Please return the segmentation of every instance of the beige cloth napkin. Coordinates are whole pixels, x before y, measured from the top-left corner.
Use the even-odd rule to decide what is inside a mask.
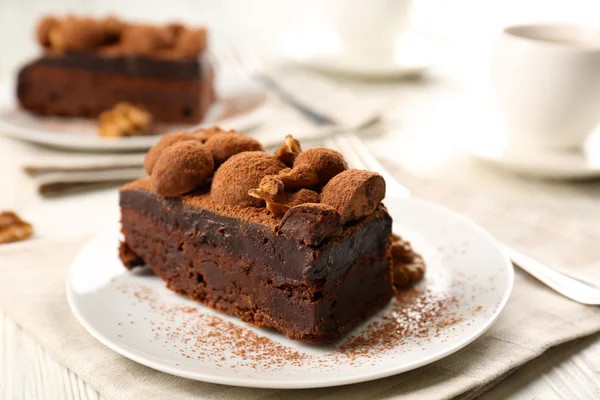
[[[65,279],[70,262],[81,247],[89,238],[23,243],[0,248],[0,309],[31,334],[57,359],[109,399],[137,399],[168,398],[173,400],[194,398],[207,399],[241,398],[250,399],[443,399],[458,396],[462,399],[471,399],[499,382],[518,366],[538,356],[551,346],[600,331],[600,308],[580,305],[557,294],[518,270],[514,290],[505,310],[487,333],[461,351],[430,365],[399,375],[375,381],[342,387],[289,391],[230,387],[188,380],[172,376],[144,367],[117,354],[99,343],[84,330],[70,313],[65,296]],[[591,276],[600,277],[600,227],[580,224],[519,206],[491,202],[484,194],[447,186],[441,181],[426,181],[396,174],[415,194],[443,203],[469,216],[512,245],[526,248],[528,253],[553,264]]]
[[[260,140],[266,148],[276,147],[280,144],[286,134],[291,133],[299,139],[307,140],[321,138],[335,133],[359,129],[376,121],[380,116],[382,104],[376,100],[363,98],[329,80],[303,70],[291,67],[273,69],[272,74],[288,93],[293,93],[296,98],[335,120],[336,126],[315,127],[296,111],[292,109],[273,95],[267,96],[267,104],[255,118],[265,118],[261,121],[253,121],[252,125],[259,123],[259,129],[246,130],[247,121],[240,124],[229,123],[227,127],[244,131]],[[88,190],[101,186],[118,184],[133,180],[145,175],[142,166],[145,152],[139,153],[90,153],[72,152],[21,144],[20,149],[23,154],[20,165],[33,182],[39,193],[44,196],[53,196]]]

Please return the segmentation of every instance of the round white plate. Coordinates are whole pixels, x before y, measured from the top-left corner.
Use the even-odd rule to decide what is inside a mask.
[[[546,179],[564,180],[585,179],[600,177],[600,130],[593,132],[587,140],[582,150],[565,151],[525,147],[510,142],[508,127],[488,99],[483,97],[476,99],[467,99],[451,98],[451,101],[445,101],[430,112],[437,117],[434,121],[430,122],[425,129],[439,140],[447,143],[455,149],[479,160],[516,173]]]
[[[132,151],[147,150],[159,140],[162,135],[118,138],[105,138],[98,136],[95,120],[75,118],[40,117],[19,108],[15,96],[14,82],[5,82],[0,85],[0,134],[27,141],[49,146],[73,150],[90,151]],[[202,125],[164,124],[160,127],[160,131],[166,133],[181,130],[193,130],[203,126],[210,126],[216,123],[225,128],[243,131],[251,129],[261,123],[265,117],[266,94],[259,87],[232,77],[217,77],[216,85],[220,100],[209,111]],[[240,110],[232,115],[232,109]]]
[[[336,34],[325,27],[319,29],[312,28],[300,28],[288,31],[281,37],[280,50],[283,56],[293,62],[315,69],[333,73],[351,75],[369,78],[395,78],[422,74],[434,65],[441,52],[439,43],[423,35],[407,34],[399,41],[393,53],[385,56],[377,57],[358,57],[349,53],[338,39]]]
[[[417,294],[418,301],[408,301],[400,313],[397,299],[370,320],[347,335],[341,346],[369,330],[368,325],[383,320],[408,331],[382,348],[359,347],[359,351],[344,354],[334,345],[312,346],[293,341],[271,330],[255,328],[236,319],[179,296],[165,288],[164,282],[144,269],[129,271],[124,269],[117,255],[118,226],[98,235],[82,249],[71,267],[67,283],[67,297],[73,313],[89,333],[111,349],[146,366],[171,374],[202,381],[239,386],[273,388],[311,388],[341,385],[371,380],[396,374],[428,364],[456,352],[484,333],[500,314],[510,295],[513,283],[513,267],[490,234],[465,218],[443,208],[424,201],[387,199],[386,204],[395,222],[394,230],[409,239],[415,248],[425,257],[428,267],[425,279],[410,293]],[[240,354],[239,346],[256,340],[267,340],[266,348],[275,351],[258,354],[259,361],[247,361],[254,347],[248,349],[248,354]],[[239,340],[240,334],[230,340],[224,331],[214,327],[229,323],[238,330],[255,339]],[[439,316],[423,319],[422,308]],[[294,352],[301,357],[285,357]]]

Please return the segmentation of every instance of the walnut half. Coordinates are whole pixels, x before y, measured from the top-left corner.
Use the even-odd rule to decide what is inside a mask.
[[[275,156],[279,159],[285,164],[289,167],[292,167],[296,158],[301,152],[301,148],[299,140],[294,139],[292,135],[288,134],[285,138],[284,142],[275,152]]]
[[[296,192],[286,192],[286,188],[282,180],[278,175],[270,175],[262,178],[258,188],[249,190],[248,195],[265,201],[267,210],[276,216],[283,216],[290,208],[300,204],[309,203],[319,203],[319,194],[311,190],[303,188]]]
[[[283,216],[290,207],[285,204],[286,200],[285,187],[283,182],[274,175],[270,175],[262,178],[258,188],[249,190],[248,194],[255,198],[265,200],[267,210],[277,216]]]
[[[20,219],[14,212],[6,211],[0,213],[0,244],[8,243],[25,240],[29,238],[33,235],[33,229],[32,225]]]
[[[113,109],[102,112],[98,119],[99,131],[99,135],[103,137],[116,137],[139,136],[150,134],[150,130],[152,122],[152,115],[144,109],[125,102],[120,102]]]

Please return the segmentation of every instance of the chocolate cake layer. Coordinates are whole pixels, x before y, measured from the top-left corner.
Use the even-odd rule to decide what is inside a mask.
[[[170,289],[221,311],[235,315],[252,324],[277,329],[291,338],[313,343],[329,342],[336,339],[384,306],[392,296],[390,252],[391,218],[381,204],[373,214],[345,228],[341,235],[330,238],[318,246],[306,246],[277,232],[275,219],[264,213],[254,213],[248,208],[215,206],[208,193],[197,193],[175,198],[163,198],[148,188],[147,179],[124,187],[121,191],[122,226],[125,239],[121,247],[121,258],[126,266],[131,267],[140,264],[148,264],[167,284]]]
[[[18,75],[17,96],[22,107],[34,113],[46,115],[86,117],[95,117],[120,102],[127,102],[141,106],[148,110],[157,121],[169,122],[194,123],[201,122],[215,98],[212,67],[207,61],[189,60],[161,60],[142,57],[124,57],[114,58],[82,53],[61,55],[45,56],[25,66]]]
[[[187,79],[202,79],[208,73],[205,69],[206,61],[200,63],[197,58],[189,59],[161,59],[141,56],[137,55],[117,57],[113,56],[105,56],[97,52],[82,53],[47,54],[29,64],[82,70],[105,74],[116,74],[134,77],[158,78],[178,80]]]

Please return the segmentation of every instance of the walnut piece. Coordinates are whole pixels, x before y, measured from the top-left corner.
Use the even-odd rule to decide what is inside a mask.
[[[286,204],[287,200],[283,182],[274,175],[270,175],[262,178],[259,187],[256,189],[249,189],[248,194],[255,198],[260,199],[265,201],[267,210],[277,216],[283,216],[291,206]]]
[[[289,167],[292,167],[297,156],[302,152],[299,140],[294,139],[292,135],[288,134],[285,138],[284,142],[275,152],[275,156],[279,159],[285,164]]]
[[[13,212],[8,211],[0,212],[0,244],[8,243],[25,240],[29,238],[33,235],[33,229],[32,225],[20,219],[20,217]]]
[[[139,136],[151,134],[152,115],[144,109],[125,102],[120,102],[113,109],[102,112],[98,119],[99,131],[99,135],[103,137],[116,137]]]

